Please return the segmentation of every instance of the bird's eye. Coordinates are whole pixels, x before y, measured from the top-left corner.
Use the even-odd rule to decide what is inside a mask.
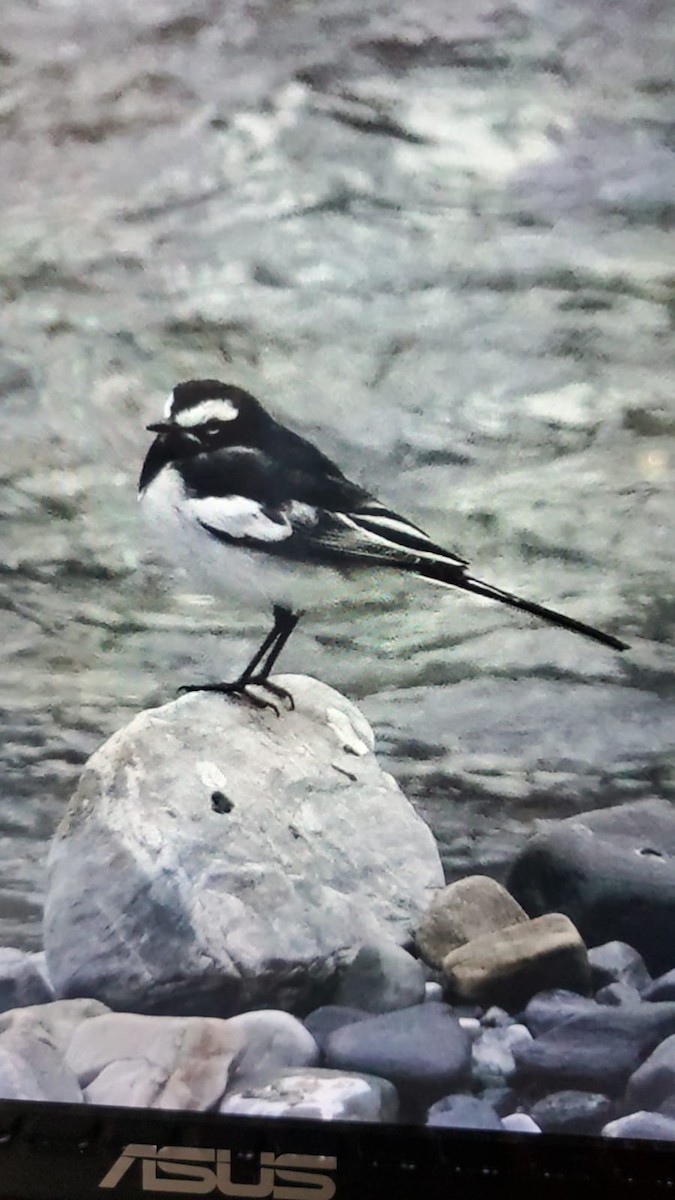
[[[205,431],[209,436],[213,436],[219,433],[221,428],[221,424],[218,420],[212,419],[205,423]]]

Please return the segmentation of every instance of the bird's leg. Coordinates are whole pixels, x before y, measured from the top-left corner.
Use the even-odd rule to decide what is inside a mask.
[[[253,677],[259,664],[268,652],[274,649],[274,646],[283,630],[284,618],[289,611],[275,605],[273,609],[274,625],[267,635],[249,663],[244,669],[237,682],[244,683]]]
[[[293,698],[287,690],[269,680],[269,675],[273,666],[298,622],[301,614],[275,604],[274,611],[275,626],[272,632],[274,635],[268,643],[268,638],[240,678],[244,685],[251,683],[264,688],[280,698],[288,701],[290,708],[294,708]],[[255,669],[264,657],[265,659],[259,671],[255,674]]]
[[[275,641],[269,648],[266,660],[258,674],[262,678],[267,679],[274,665],[300,618],[301,613],[296,613],[276,605],[274,611],[277,635]]]
[[[294,706],[292,697],[288,691],[269,681],[268,674],[299,619],[300,614],[295,614],[281,606],[275,605],[273,610],[274,624],[249,663],[236,681],[207,684],[185,685],[178,689],[182,693],[201,691],[217,692],[222,694],[243,696],[255,706],[261,708],[271,707],[279,715],[278,707],[270,701],[256,695],[248,690],[249,685],[257,685],[288,701],[291,708]],[[260,671],[255,673],[263,659],[265,660]]]

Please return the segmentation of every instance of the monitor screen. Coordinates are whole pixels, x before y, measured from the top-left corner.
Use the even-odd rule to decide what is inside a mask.
[[[438,3],[214,4],[165,0],[149,6],[44,0],[39,23],[21,0],[6,0],[0,46],[4,113],[2,406],[3,424],[3,791],[0,797],[0,1099],[14,1101],[432,1131],[658,1142],[675,1140],[675,818],[673,810],[672,338],[672,13],[666,5]]]

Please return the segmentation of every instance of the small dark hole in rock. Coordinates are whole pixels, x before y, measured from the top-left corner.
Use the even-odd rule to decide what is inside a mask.
[[[644,856],[663,857],[662,853],[655,849],[648,847],[643,847],[637,852]]]
[[[231,812],[234,806],[233,802],[220,791],[214,791],[211,796],[211,804],[213,811],[223,814]]]
[[[297,839],[301,838],[301,835],[297,828],[293,825],[289,825],[289,830],[293,838],[297,840]]]

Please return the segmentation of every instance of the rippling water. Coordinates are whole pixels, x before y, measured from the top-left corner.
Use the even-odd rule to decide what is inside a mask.
[[[675,128],[672,120],[674,23],[667,0],[491,3],[414,2],[169,0],[108,5],[96,0],[5,0],[0,38],[0,282],[4,293],[0,342],[2,469],[2,793],[0,797],[0,944],[38,946],[45,847],[86,755],[141,706],[161,701],[218,662],[224,676],[245,659],[263,626],[257,615],[205,602],[157,570],[136,528],[135,481],[147,438],[144,429],[177,379],[215,375],[247,386],[360,480],[472,561],[477,573],[624,635],[634,646],[624,657],[496,608],[428,588],[384,613],[374,605],[315,612],[284,655],[283,669],[311,671],[361,701],[392,770],[435,826],[451,876],[479,867],[498,876],[536,818],[652,794],[674,795],[673,375]]]

